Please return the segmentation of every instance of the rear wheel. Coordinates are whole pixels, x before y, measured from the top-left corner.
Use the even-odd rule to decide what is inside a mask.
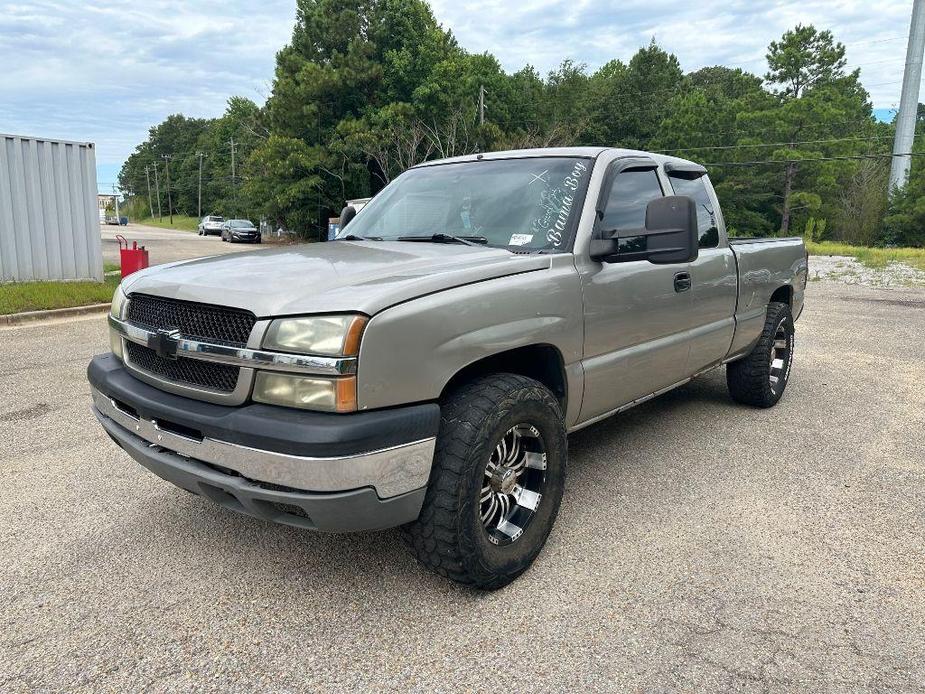
[[[427,492],[419,519],[403,528],[404,538],[420,563],[432,570],[459,583],[488,590],[504,587],[528,568],[544,546],[558,512],[564,486],[567,451],[565,429],[559,405],[552,393],[538,381],[514,374],[497,374],[477,379],[453,393],[442,406],[440,435]]]
[[[765,324],[758,342],[750,353],[743,358],[727,365],[727,384],[731,395],[737,402],[763,408],[773,407],[780,400],[789,380],[795,343],[793,319],[788,304],[773,302],[768,305]]]

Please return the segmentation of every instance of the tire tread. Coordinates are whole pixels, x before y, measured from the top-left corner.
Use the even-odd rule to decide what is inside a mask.
[[[499,577],[477,559],[478,555],[473,538],[459,530],[464,526],[461,515],[471,512],[472,500],[465,500],[461,492],[471,472],[471,453],[483,443],[478,440],[484,422],[497,408],[513,405],[527,390],[532,398],[539,397],[553,406],[561,421],[561,412],[557,401],[547,388],[535,380],[515,374],[501,373],[479,378],[461,387],[449,396],[442,405],[440,431],[427,490],[419,519],[400,528],[403,540],[422,565],[442,576],[465,585],[489,590],[508,584],[515,576]]]
[[[765,323],[759,340],[750,353],[741,359],[727,364],[726,372],[728,388],[731,396],[736,402],[761,408],[770,408],[778,402],[783,392],[775,394],[768,381],[769,358],[777,327],[784,316],[789,317],[792,325],[789,304],[771,301],[768,305]]]

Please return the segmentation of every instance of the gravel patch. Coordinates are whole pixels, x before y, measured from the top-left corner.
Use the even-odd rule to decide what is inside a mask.
[[[869,267],[850,256],[820,256],[812,255],[809,260],[809,281],[825,281],[879,288],[902,287],[925,287],[925,272],[900,262],[892,262],[882,269]]]

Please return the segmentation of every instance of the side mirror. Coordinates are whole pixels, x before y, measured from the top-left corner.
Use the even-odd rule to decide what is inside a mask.
[[[653,200],[647,205],[645,229],[628,229],[597,232],[591,243],[591,258],[604,262],[625,262],[639,260],[647,260],[654,264],[671,264],[691,262],[698,257],[698,228],[696,203],[688,196],[668,196]]]
[[[340,229],[343,230],[347,225],[357,214],[357,210],[352,206],[348,205],[342,209],[340,217]]]

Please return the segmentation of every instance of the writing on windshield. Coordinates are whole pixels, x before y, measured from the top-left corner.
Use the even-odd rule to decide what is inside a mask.
[[[484,239],[489,246],[535,250],[569,250],[574,236],[574,229],[590,176],[591,163],[588,159],[569,157],[538,157],[534,158],[487,160],[422,167],[406,172],[375,197],[343,234],[394,241],[398,237],[446,235]]]

